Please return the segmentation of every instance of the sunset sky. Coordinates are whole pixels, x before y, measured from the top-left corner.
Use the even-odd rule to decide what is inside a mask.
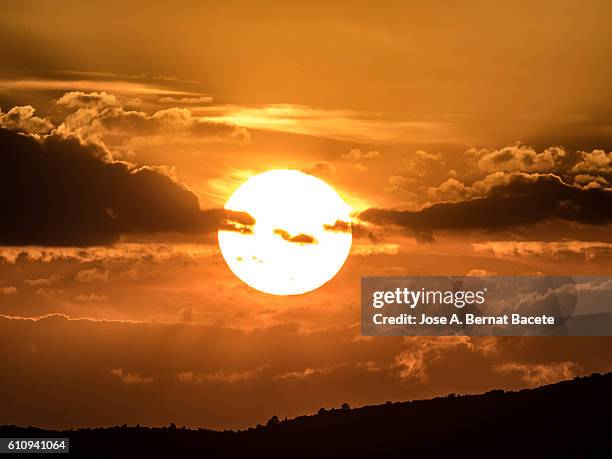
[[[605,338],[463,338],[362,337],[360,333],[359,279],[366,275],[560,274],[565,275],[612,275],[612,5],[605,1],[405,2],[262,2],[36,2],[24,0],[4,7],[0,16],[0,339],[0,424],[70,427],[128,424],[239,428],[265,422],[272,415],[293,417],[347,402],[354,406],[459,393],[530,387],[612,368],[612,340]],[[347,261],[334,279],[315,291],[297,296],[273,296],[250,288],[231,272],[220,253],[216,234],[226,201],[246,179],[271,169],[297,169],[327,181],[353,209],[353,243]]]

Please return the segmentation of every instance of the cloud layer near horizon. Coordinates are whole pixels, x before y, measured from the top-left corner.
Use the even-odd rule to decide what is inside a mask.
[[[265,421],[272,415],[283,417],[315,412],[321,407],[337,407],[348,400],[353,406],[455,393],[474,393],[496,388],[513,389],[550,383],[582,374],[609,370],[610,341],[604,338],[549,338],[546,343],[534,338],[500,339],[455,337],[441,338],[392,338],[381,340],[359,338],[356,326],[305,333],[293,324],[244,332],[227,327],[184,324],[156,324],[112,321],[70,320],[59,314],[35,319],[0,317],[1,357],[4,368],[1,379],[4,396],[0,400],[3,423],[52,427],[97,426],[129,423],[164,425],[173,423],[213,428],[244,427]],[[45,391],[36,390],[40,381],[45,381]],[[111,395],[114,403],[106,402]]]

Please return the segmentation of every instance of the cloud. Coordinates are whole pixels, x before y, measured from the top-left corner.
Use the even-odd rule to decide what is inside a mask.
[[[341,155],[342,158],[352,160],[358,161],[363,160],[374,159],[380,157],[380,152],[376,150],[371,150],[363,153],[360,149],[352,149],[348,153]]]
[[[522,178],[526,180],[535,179],[541,174],[531,174],[516,172],[495,172],[485,176],[481,179],[473,182],[470,186],[453,177],[449,178],[438,186],[434,187],[428,187],[426,191],[426,196],[431,200],[427,204],[442,202],[454,202],[465,201],[476,198],[485,197],[490,194],[493,189],[508,185],[515,180]]]
[[[149,113],[135,110],[126,110],[122,103],[113,95],[105,92],[86,93],[79,91],[73,91],[65,94],[56,101],[57,105],[74,110],[66,116],[57,129],[58,133],[77,137],[100,143],[104,141],[109,142],[109,136],[129,137],[129,143],[155,143],[157,137],[191,138],[197,142],[212,141],[239,143],[246,143],[251,141],[247,129],[227,123],[209,120],[203,117],[195,116],[190,109],[173,107]]]
[[[127,372],[120,368],[114,368],[110,370],[112,375],[118,379],[122,383],[130,385],[135,384],[151,384],[155,379],[151,376],[143,376],[136,372]]]
[[[325,375],[330,373],[339,368],[342,365],[333,365],[320,368],[306,368],[302,370],[291,371],[279,374],[274,376],[274,379],[282,380],[291,379],[303,379],[318,375]]]
[[[464,153],[468,164],[486,172],[495,172],[499,171],[514,172],[537,172],[542,173],[558,171],[559,166],[566,155],[566,151],[561,147],[550,147],[540,152],[538,152],[533,148],[519,142],[514,145],[495,150],[471,148]]]
[[[244,234],[253,234],[253,226],[256,222],[252,216],[244,212],[241,212],[229,210],[224,210],[219,213],[220,224],[219,222],[219,230],[237,232]]]
[[[457,348],[464,348],[467,350],[473,350],[469,338],[465,337],[439,337],[435,338],[421,337],[417,338],[409,337],[405,339],[410,345],[409,349],[405,350],[395,357],[395,364],[399,377],[403,379],[414,379],[424,382],[428,379],[428,366],[441,357],[441,355]]]
[[[213,101],[213,96],[184,97],[175,97],[167,96],[159,99],[158,101],[159,103],[170,104],[191,105],[208,104]]]
[[[74,300],[78,302],[84,303],[99,302],[106,301],[107,297],[105,295],[101,295],[93,293],[89,293],[91,294],[82,294],[75,296]]]
[[[164,95],[173,96],[192,96],[196,94],[178,90],[170,89],[144,82],[127,81],[114,79],[102,80],[74,79],[72,80],[66,79],[0,79],[0,90],[7,91],[26,91],[30,90],[47,91],[63,91],[67,90],[84,91],[111,92],[120,94],[141,95],[151,95],[160,96]]]
[[[367,239],[371,242],[377,242],[378,238],[376,234],[372,231],[371,227],[370,227],[362,223],[351,222],[352,235],[354,239]]]
[[[356,244],[352,246],[351,250],[351,254],[357,256],[364,256],[362,257],[377,255],[397,255],[399,252],[399,245],[392,243],[384,243],[382,244]]]
[[[446,122],[423,120],[398,120],[394,118],[384,118],[378,113],[349,110],[332,110],[302,105],[282,104],[275,104],[264,106],[253,107],[233,106],[229,105],[217,107],[216,113],[208,117],[211,121],[223,122],[247,128],[306,135],[355,142],[400,142],[410,139],[415,142],[440,142],[442,138],[446,142],[462,140],[453,126]]]
[[[0,226],[0,245],[73,245],[82,246],[115,243],[122,234],[166,232],[214,232],[228,211],[217,209],[202,211],[196,195],[160,167],[141,167],[110,159],[103,150],[94,145],[83,144],[75,139],[52,135],[39,139],[0,129],[0,192],[5,198],[0,204],[3,220]]]
[[[580,159],[572,168],[572,172],[582,174],[586,173],[591,174],[601,174],[608,177],[612,176],[612,152],[606,152],[602,150],[594,150],[590,152],[578,152]]]
[[[612,179],[612,153],[597,149],[590,151],[568,150],[563,147],[549,147],[539,151],[518,141],[516,144],[495,150],[471,148],[464,153],[464,157],[468,170],[468,175],[473,175],[481,173],[498,175],[503,172],[512,173],[518,172],[529,173],[554,173],[567,183],[579,184],[583,187],[608,187]]]
[[[403,159],[402,174],[400,177],[404,178],[406,184],[410,184],[415,183],[417,179],[422,179],[429,176],[446,172],[446,162],[441,153],[431,153],[421,150],[417,150],[411,155]]]
[[[3,287],[0,287],[0,295],[13,295],[18,293],[18,291],[16,287],[12,286],[7,286]]]
[[[83,270],[78,272],[75,276],[75,280],[82,283],[101,282],[109,282],[111,279],[111,273],[107,270],[101,270],[97,268],[93,268],[91,269]]]
[[[69,293],[68,291],[63,289],[43,287],[39,287],[35,292],[36,294],[49,299],[57,299],[67,297]]]
[[[323,178],[330,177],[335,175],[337,171],[335,166],[329,162],[325,161],[320,161],[311,166],[302,169],[302,171],[308,174],[319,177]]]
[[[219,370],[212,373],[201,373],[190,371],[182,372],[176,375],[176,379],[183,384],[200,385],[206,383],[236,383],[246,381],[254,378],[260,370],[242,371],[231,371]]]
[[[609,187],[610,183],[606,178],[600,176],[596,176],[585,174],[579,174],[574,177],[574,182],[581,185],[585,187]]]
[[[285,230],[281,229],[273,229],[274,234],[279,235],[283,239],[288,242],[303,244],[312,244],[316,243],[316,239],[312,236],[307,234],[302,233],[292,236]]]
[[[324,230],[332,232],[341,233],[345,233],[352,234],[353,238],[358,239],[368,239],[372,242],[376,242],[377,238],[373,232],[364,225],[359,223],[342,221],[343,220],[338,220],[332,224],[324,224],[323,226]]]
[[[551,174],[501,173],[483,187],[484,196],[453,202],[442,202],[430,205],[418,210],[368,209],[359,214],[360,219],[377,225],[391,225],[425,235],[430,234],[436,230],[500,230],[522,225],[527,225],[558,219],[584,224],[605,224],[612,221],[612,191],[593,188],[586,189],[564,183],[558,176]]]
[[[63,275],[53,275],[48,278],[25,279],[24,278],[23,283],[31,287],[44,287],[49,286],[63,279]]]
[[[535,172],[554,172],[568,182],[576,180],[578,176],[584,182],[587,177],[595,177],[594,181],[601,181],[604,185],[612,179],[612,152],[606,152],[600,149],[590,151],[574,150],[568,150],[562,147],[550,147],[538,153],[531,148],[518,143],[515,148],[524,153],[515,158],[521,160],[515,166],[514,171]]]
[[[475,393],[497,388],[515,390],[526,386],[522,372],[500,373],[495,367],[508,363],[546,366],[560,362],[576,362],[582,374],[610,369],[610,340],[606,338],[555,337],[545,340],[534,338],[414,338],[362,339],[358,327],[331,327],[307,333],[292,325],[244,330],[198,324],[74,319],[54,314],[33,318],[12,318],[0,315],[0,336],[11,345],[0,347],[0,357],[6,374],[13,375],[2,384],[3,400],[30,400],[18,407],[5,403],[1,412],[8,423],[54,426],[142,423],[160,425],[173,423],[216,428],[234,428],[252,425],[275,414],[291,416],[315,412],[322,406],[339,406],[343,401],[357,406],[390,400],[421,399],[453,392]],[[35,379],[22,362],[31,360],[33,344],[46,358],[37,360]],[[42,379],[53,385],[55,397],[49,398],[48,391],[36,391]],[[83,411],[81,400],[89,400],[89,409]],[[317,397],[296,397],[295,394],[317,394]],[[118,390],[118,384],[128,384],[123,388],[143,390]],[[38,409],[43,401],[49,405],[47,410]]]
[[[50,132],[54,127],[53,123],[47,119],[34,116],[35,109],[31,106],[18,106],[11,108],[7,113],[3,113],[0,109],[0,127],[11,130],[35,134],[45,134]]]
[[[492,276],[497,274],[483,269],[475,268],[476,269],[472,269],[465,274],[465,276]]]
[[[95,108],[118,107],[122,105],[115,95],[109,94],[103,91],[101,92],[95,92],[87,93],[80,91],[72,91],[65,94],[56,100],[56,104],[70,108],[78,109],[83,108]]]
[[[170,260],[190,261],[213,257],[219,253],[218,246],[205,244],[195,244],[125,243],[118,243],[111,246],[76,247],[39,247],[35,246],[21,247],[5,247],[0,252],[0,263],[13,264],[18,262],[41,263],[50,263],[58,261],[73,261],[79,263],[110,262],[132,264],[144,261],[155,264],[163,263]]]
[[[595,258],[612,256],[612,243],[605,242],[573,240],[575,241],[488,241],[471,244],[475,252],[482,253],[491,253],[495,256],[501,258],[506,258],[534,256],[549,256],[555,258],[562,258],[572,256],[584,257],[587,261]]]
[[[337,221],[333,224],[331,225],[327,224],[322,225],[326,231],[334,232],[347,233],[351,233],[352,229],[351,230],[352,227],[351,222],[347,222],[340,220],[336,220]]]
[[[544,364],[530,364],[511,362],[513,363],[506,363],[496,366],[495,369],[500,373],[506,375],[514,373],[518,373],[523,380],[530,386],[539,386],[547,384],[551,384],[563,380],[570,379],[580,373],[580,368],[576,363],[569,361],[555,362]]]
[[[430,153],[422,150],[418,150],[402,160],[402,166],[398,172],[388,178],[388,182],[387,191],[395,194],[409,201],[416,201],[422,190],[420,188],[424,182],[438,179],[449,174],[446,161],[441,153]]]
[[[403,159],[403,166],[389,177],[386,190],[402,198],[405,206],[413,210],[426,205],[449,201],[463,201],[488,195],[491,188],[514,181],[519,176],[555,175],[564,183],[584,189],[596,188],[609,189],[612,179],[612,153],[601,150],[584,151],[567,149],[559,146],[552,146],[539,150],[518,142],[512,145],[496,149],[483,149],[471,148],[465,151],[463,155],[432,153],[420,150]]]
[[[412,155],[403,159],[403,167],[402,169],[408,177],[425,177],[446,170],[446,163],[441,153],[430,153],[422,150],[418,150]]]

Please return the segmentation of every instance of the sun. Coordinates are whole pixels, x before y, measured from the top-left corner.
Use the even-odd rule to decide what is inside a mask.
[[[332,187],[317,177],[295,170],[279,170],[265,172],[250,178],[236,190],[224,207],[228,210],[246,212],[254,218],[255,224],[240,231],[220,229],[218,235],[219,245],[223,256],[232,272],[245,283],[260,291],[277,295],[295,295],[312,291],[332,279],[342,267],[350,251],[352,242],[350,208]]]

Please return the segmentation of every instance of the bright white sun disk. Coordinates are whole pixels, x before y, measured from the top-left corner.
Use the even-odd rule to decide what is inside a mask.
[[[225,206],[229,210],[248,212],[256,221],[250,235],[234,231],[220,230],[218,236],[221,251],[229,267],[238,278],[257,290],[278,295],[291,295],[304,293],[316,289],[334,277],[344,263],[350,251],[352,240],[350,229],[350,208],[330,186],[320,179],[296,170],[272,170],[250,178],[230,197]]]

